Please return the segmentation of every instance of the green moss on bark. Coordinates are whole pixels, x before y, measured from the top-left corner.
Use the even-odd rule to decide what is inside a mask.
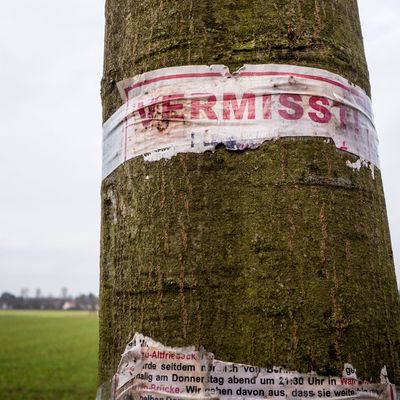
[[[380,172],[376,171],[374,180],[367,168],[356,172],[345,165],[356,158],[321,139],[283,139],[266,143],[257,150],[231,153],[222,148],[213,153],[179,155],[169,160],[146,162],[140,157],[127,161],[102,182],[102,197],[100,347],[99,381],[103,382],[115,372],[122,350],[134,329],[170,346],[203,345],[220,359],[263,366],[280,365],[306,372],[312,369],[325,374],[338,374],[344,362],[352,362],[361,377],[377,379],[381,367],[387,364],[392,379],[400,380],[399,355],[399,304]],[[316,1],[175,0],[159,1],[108,0],[106,4],[106,36],[104,76],[102,87],[104,118],[108,117],[122,104],[114,83],[139,73],[165,66],[222,63],[234,70],[244,63],[286,63],[323,68],[342,75],[369,91],[368,74],[365,63],[356,0]]]

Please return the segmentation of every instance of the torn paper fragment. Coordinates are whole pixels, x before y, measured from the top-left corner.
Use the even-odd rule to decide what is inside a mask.
[[[369,168],[370,169],[372,178],[375,179],[375,168],[374,164],[366,160],[360,158],[353,162],[352,162],[349,160],[346,161],[346,166],[356,171],[361,171],[359,170],[363,167]]]
[[[127,346],[123,354],[112,384],[113,390],[112,399],[119,400],[137,399],[141,400],[204,399],[274,399],[278,400],[289,399],[297,400],[304,399],[370,399],[395,400],[395,387],[388,382],[385,368],[381,373],[381,383],[371,383],[358,379],[355,370],[351,364],[345,364],[342,377],[326,377],[313,373],[303,374],[278,367],[265,368],[216,360],[212,354],[204,350],[197,350],[193,347],[181,348],[173,348],[165,346],[141,334],[137,333]]]
[[[141,156],[149,162],[172,157],[179,153],[214,151],[219,144],[223,144],[226,149],[234,151],[257,148],[266,141],[286,137],[324,137],[333,140],[338,149],[352,153],[379,167],[378,150],[378,140],[373,120],[371,101],[361,88],[351,85],[346,79],[324,70],[299,66],[270,64],[266,65],[245,65],[233,74],[223,65],[173,67],[151,71],[119,83],[118,87],[125,104],[118,109],[103,126],[103,177],[107,176],[120,165],[130,159]]]

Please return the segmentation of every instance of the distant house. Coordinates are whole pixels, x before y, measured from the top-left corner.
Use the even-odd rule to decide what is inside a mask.
[[[65,310],[70,310],[77,309],[77,305],[75,300],[68,300],[67,302],[66,300],[62,306],[62,309]]]

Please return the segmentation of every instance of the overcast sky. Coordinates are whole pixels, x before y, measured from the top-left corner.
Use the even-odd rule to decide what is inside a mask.
[[[9,291],[19,294],[21,288],[29,288],[32,295],[37,287],[45,294],[58,295],[62,286],[66,286],[74,294],[98,291],[101,154],[101,108],[99,90],[102,68],[104,17],[104,2],[97,0],[15,0],[9,1],[1,0],[0,29],[0,83],[1,142],[0,151],[0,292]],[[400,80],[396,78],[400,67],[400,56],[398,48],[400,41],[400,3],[396,0],[359,0],[365,43],[371,78],[374,112],[380,140],[380,153],[397,273],[400,278],[400,187],[398,183],[400,164],[397,147],[400,143],[397,118],[400,114],[396,95],[400,90]]]

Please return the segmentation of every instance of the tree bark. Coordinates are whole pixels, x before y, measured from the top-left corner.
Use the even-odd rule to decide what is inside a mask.
[[[303,138],[267,142],[256,150],[232,153],[220,147],[215,153],[180,154],[169,160],[145,162],[141,156],[124,163],[102,182],[101,283],[99,381],[104,382],[115,372],[122,352],[133,331],[138,331],[169,346],[202,345],[219,359],[262,366],[278,365],[305,372],[313,370],[323,374],[340,374],[344,362],[351,362],[357,369],[359,377],[377,379],[382,366],[387,365],[391,380],[400,382],[400,309],[380,171],[373,178],[369,169],[353,170],[346,166],[346,160],[356,161],[357,157],[339,150],[325,140]],[[356,0],[212,0],[107,0],[104,75],[102,83],[103,116],[105,121],[122,103],[116,87],[116,82],[143,72],[163,67],[193,64],[226,64],[232,71],[246,63],[281,63],[318,67],[340,74],[370,92]]]

